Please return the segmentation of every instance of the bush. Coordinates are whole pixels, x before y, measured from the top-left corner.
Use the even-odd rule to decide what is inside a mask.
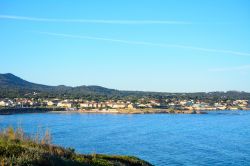
[[[93,165],[98,166],[123,165],[127,166],[131,165],[138,166],[149,166],[150,164],[146,162],[134,157],[124,156],[112,156],[95,154],[91,155],[76,154],[74,149],[70,148],[66,149],[58,146],[51,145],[51,136],[48,130],[45,133],[43,138],[41,138],[37,143],[37,138],[26,137],[22,129],[15,130],[11,127],[10,127],[0,132],[0,162],[1,166],[10,165],[27,166],[25,165],[38,166],[48,166],[52,165],[57,166],[82,166],[91,166]],[[39,132],[37,135],[41,135]]]

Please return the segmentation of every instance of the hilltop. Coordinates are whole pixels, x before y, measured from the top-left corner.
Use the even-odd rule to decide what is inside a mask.
[[[224,98],[235,99],[245,99],[250,100],[250,93],[244,92],[235,91],[221,92],[213,92],[205,93],[207,92],[187,93],[179,93],[157,92],[133,91],[123,91],[112,89],[107,88],[100,86],[88,86],[84,85],[75,87],[67,86],[63,85],[55,86],[44,85],[30,82],[23,79],[10,73],[5,74],[0,74],[0,98],[4,98],[27,97],[42,97],[51,98],[55,97],[62,98],[81,98],[94,99],[98,99],[102,98],[107,99],[114,98],[112,99],[130,98],[134,99],[135,98],[147,97],[152,98],[169,98],[192,99],[202,99],[221,98],[226,99]]]
[[[57,86],[51,86],[33,83],[25,80],[10,73],[6,73],[8,74],[0,74],[0,97],[15,97],[19,96],[19,97],[36,93],[40,96],[60,96],[69,95],[73,96],[94,95],[111,95],[119,92],[119,91],[112,89],[105,88],[100,86],[83,86],[73,87],[61,85]]]

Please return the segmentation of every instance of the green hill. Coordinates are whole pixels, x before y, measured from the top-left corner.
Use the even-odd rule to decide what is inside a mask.
[[[0,74],[0,98],[9,97],[16,97],[31,96],[34,92],[38,93],[39,96],[46,96],[44,97],[51,96],[59,97],[62,96],[70,96],[75,97],[91,95],[100,95],[105,96],[114,95],[119,93],[119,91],[112,89],[105,88],[100,86],[83,86],[73,87],[61,85],[59,86],[51,86],[38,84],[29,82],[9,73],[5,74]]]
[[[131,99],[145,97],[150,97],[162,99],[163,98],[168,98],[191,99],[202,99],[200,100],[207,99],[211,100],[224,99],[245,99],[250,100],[250,93],[244,92],[235,91],[221,92],[211,92],[207,93],[203,92],[191,93],[178,93],[156,92],[132,91],[123,91],[112,89],[107,88],[99,86],[81,86],[73,87],[61,85],[59,86],[51,86],[33,83],[29,82],[9,73],[5,74],[0,74],[0,98],[4,98],[27,97],[34,97],[34,91],[37,97],[41,97],[52,98],[54,97],[59,98],[80,98],[84,97],[91,100],[100,99],[107,99],[114,98],[112,99],[128,97]]]

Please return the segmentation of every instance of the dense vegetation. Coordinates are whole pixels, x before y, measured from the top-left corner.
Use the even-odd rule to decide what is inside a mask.
[[[0,164],[3,166],[7,165],[11,165],[26,166],[26,165],[47,166],[53,165],[54,166],[61,166],[65,165],[70,166],[110,166],[149,166],[152,165],[135,157],[125,156],[114,156],[108,155],[94,154],[90,155],[76,154],[73,149],[67,149],[49,144],[51,143],[51,137],[48,131],[44,136],[40,139],[38,134],[35,138],[27,137],[21,128],[19,128],[16,130],[10,127],[0,132]]]
[[[34,98],[65,98],[69,99],[74,98],[83,98],[89,100],[93,100],[100,101],[110,99],[123,99],[136,100],[143,97],[146,98],[152,98],[161,100],[162,99],[171,99],[175,98],[182,99],[193,99],[215,101],[219,100],[242,99],[250,100],[250,93],[244,92],[233,91],[223,92],[213,92],[207,93],[203,92],[195,93],[175,93],[153,92],[131,91],[121,91],[113,89],[110,89],[98,86],[84,86],[72,87],[60,85],[61,86],[49,86],[38,84],[32,83],[24,80],[12,74],[0,74],[0,98],[30,97]]]

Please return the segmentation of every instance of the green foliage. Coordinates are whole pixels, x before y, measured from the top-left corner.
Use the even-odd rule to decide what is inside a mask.
[[[207,102],[211,102],[230,99],[232,100],[239,99],[243,99],[250,100],[250,93],[234,91],[222,92],[215,92],[207,93],[203,92],[195,93],[169,93],[153,92],[131,91],[121,91],[113,89],[110,89],[99,86],[84,86],[72,87],[60,85],[61,86],[49,86],[38,84],[32,83],[24,80],[12,74],[0,74],[0,98],[14,98],[18,97],[35,98],[50,98],[73,99],[77,99],[82,98],[88,100],[92,100],[100,102],[109,99],[117,100],[122,99],[130,101],[137,102],[141,98],[164,100],[165,99],[187,99],[202,100]],[[33,92],[37,93],[34,97]]]
[[[128,166],[148,166],[152,165],[135,157],[123,156],[112,156],[95,154],[91,155],[76,154],[73,149],[69,148],[67,149],[60,147],[52,145],[44,140],[50,135],[48,130],[46,132],[44,138],[42,138],[40,143],[36,143],[35,140],[26,136],[19,137],[22,130],[19,129],[15,130],[10,127],[0,132],[0,162],[1,166],[13,165],[24,166],[28,165],[41,166],[47,166],[51,165],[58,166],[113,166],[117,165],[117,166],[121,165]]]

